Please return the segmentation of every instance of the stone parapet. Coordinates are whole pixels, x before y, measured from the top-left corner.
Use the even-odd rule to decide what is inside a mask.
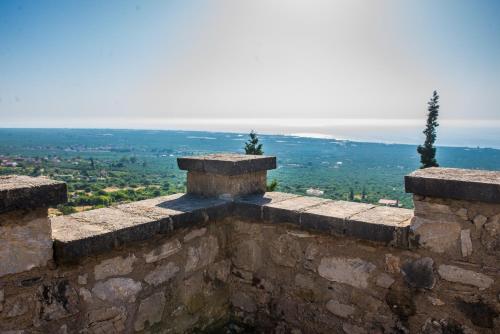
[[[276,192],[269,192],[263,195],[254,195],[243,197],[235,201],[235,208],[234,215],[274,223],[287,223],[296,225],[303,229],[319,233],[324,233],[357,238],[363,240],[381,242],[404,248],[408,246],[408,232],[413,212],[407,209],[375,206],[370,204],[330,200],[313,197],[295,195]]]
[[[429,168],[416,171],[405,177],[406,191],[414,194],[413,200],[415,216],[412,221],[411,228],[413,235],[413,244],[438,253],[446,253],[454,258],[471,262],[479,261],[479,257],[493,259],[499,256],[500,246],[499,238],[500,234],[500,172],[490,171],[457,169],[451,168]]]
[[[180,169],[187,170],[187,193],[207,197],[222,197],[230,199],[247,194],[262,193],[266,192],[267,170],[276,168],[276,158],[268,156],[233,154],[214,154],[205,156],[186,157],[178,158],[178,165]]]
[[[67,188],[65,183],[41,177],[35,177],[12,175],[7,176],[0,176],[0,213],[20,209],[30,209],[43,207],[47,207],[67,202]]]
[[[175,194],[111,207],[82,212],[66,216],[52,217],[52,232],[54,240],[54,256],[57,263],[77,263],[86,257],[104,253],[131,243],[151,239],[158,235],[168,235],[179,229],[203,224],[210,220],[220,219],[228,214],[230,203],[224,200],[203,198],[191,195],[181,194]]]
[[[52,239],[47,207],[65,202],[67,198],[65,183],[54,181],[42,177],[37,178],[25,176],[0,176],[0,276],[28,271],[34,268],[45,266],[52,258]]]
[[[428,168],[418,170],[406,176],[405,177],[405,186],[406,192],[424,196],[453,199],[458,200],[474,201],[500,204],[500,171],[494,171],[475,170],[451,168]]]

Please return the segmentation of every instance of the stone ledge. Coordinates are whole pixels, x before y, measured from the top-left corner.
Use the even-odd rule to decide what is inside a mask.
[[[450,168],[428,168],[415,171],[405,177],[405,188],[406,192],[419,195],[442,198],[448,198],[460,200],[476,201],[492,203],[500,203],[500,171],[494,171],[474,170]]]
[[[224,153],[226,154],[213,154],[201,156],[185,157],[181,157],[177,159],[178,167],[182,170],[215,174],[231,176],[260,171],[265,171],[276,168],[276,157],[271,156],[255,155],[231,154]]]
[[[158,234],[169,234],[176,230],[190,227],[213,220],[220,220],[234,215],[263,222],[294,224],[304,229],[316,232],[349,236],[365,240],[381,242],[402,247],[407,247],[407,234],[412,214],[412,210],[374,206],[367,204],[332,200],[275,192],[269,192],[262,195],[247,196],[234,202],[220,199],[206,198],[183,194],[160,197],[106,208],[82,212],[66,216],[53,217],[51,221],[54,244],[54,256],[57,263],[76,263],[83,257],[105,252],[132,242],[148,240]]]
[[[32,209],[42,207],[47,207],[67,202],[67,188],[65,183],[41,177],[35,177],[12,175],[8,176],[0,176],[0,213],[6,212],[19,209]]]
[[[255,195],[244,197],[236,201],[235,214],[247,218],[276,223],[288,223],[296,225],[308,230],[330,234],[343,235],[371,241],[383,242],[406,248],[408,244],[408,234],[413,211],[406,209],[375,206],[370,204],[332,200],[274,192],[270,192],[263,195]]]
[[[177,194],[120,205],[115,207],[92,210],[65,216],[54,217],[51,220],[54,243],[54,256],[57,263],[76,263],[83,257],[105,252],[132,242],[147,240],[158,234],[167,234],[179,229],[202,223],[215,219],[220,219],[228,215],[230,203],[224,200],[200,198],[190,195]]]

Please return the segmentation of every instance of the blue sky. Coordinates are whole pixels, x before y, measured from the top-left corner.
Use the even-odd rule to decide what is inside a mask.
[[[326,0],[308,1],[283,0],[227,1],[14,1],[2,0],[0,7],[0,126],[129,127],[167,127],[171,124],[205,123],[220,119],[229,128],[242,121],[230,123],[227,119],[288,119],[300,124],[302,119],[317,119],[320,124],[326,119],[395,119],[412,120],[425,118],[426,102],[435,88],[442,94],[442,120],[467,120],[497,126],[500,116],[500,1],[425,0],[333,1]]]

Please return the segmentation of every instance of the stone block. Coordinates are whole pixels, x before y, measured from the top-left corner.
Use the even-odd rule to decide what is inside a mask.
[[[180,251],[182,247],[181,243],[177,239],[173,239],[175,240],[168,241],[162,244],[161,246],[157,247],[150,252],[146,253],[144,256],[146,263],[151,263],[162,260],[169,257],[174,254]]]
[[[264,220],[279,223],[292,223],[298,225],[300,224],[301,213],[307,209],[330,201],[330,200],[323,199],[315,197],[300,196],[298,197],[293,197],[282,201],[265,204],[263,206],[263,214]]]
[[[407,283],[414,288],[431,289],[434,287],[436,281],[433,268],[434,261],[428,257],[408,261],[403,264],[401,270]]]
[[[166,263],[168,264],[161,265],[157,267],[145,276],[144,280],[149,284],[155,286],[159,285],[168,281],[172,279],[181,269],[173,262]]]
[[[458,283],[475,286],[481,289],[486,289],[490,287],[493,283],[493,279],[486,275],[454,266],[450,265],[440,265],[438,269],[439,276],[444,279],[451,282]]]
[[[318,274],[328,280],[350,285],[357,288],[368,288],[368,280],[372,271],[376,268],[372,263],[356,258],[348,258],[326,257],[321,259],[318,269]]]
[[[124,306],[117,307],[113,306],[114,307],[105,308],[89,311],[87,314],[87,327],[89,333],[98,334],[106,333],[113,334],[117,334],[125,332],[125,325],[127,318],[127,312]]]
[[[491,171],[434,167],[432,168],[421,169],[405,176],[405,186],[406,192],[426,196],[444,198],[491,203],[500,203],[500,171]]]
[[[218,254],[219,250],[219,246],[217,238],[213,236],[208,236],[200,239],[199,246],[193,247],[188,248],[187,258],[185,267],[185,271],[188,272],[193,271],[206,266],[214,262]]]
[[[0,276],[27,271],[37,267],[42,267],[46,265],[48,261],[52,259],[52,237],[51,233],[50,222],[47,216],[47,209],[42,208],[31,210],[18,210],[0,214]]]
[[[180,169],[188,171],[187,176],[187,193],[194,194],[206,197],[222,197],[230,199],[240,196],[256,193],[264,193],[266,190],[267,170],[276,168],[276,158],[267,156],[259,156],[235,154],[214,154],[210,155],[178,158],[178,164]]]
[[[145,325],[151,326],[161,321],[163,312],[166,302],[166,298],[163,292],[158,292],[141,301],[139,307],[134,325],[135,331],[141,331],[147,326]]]
[[[431,250],[438,253],[442,253],[453,250],[453,249],[458,247],[458,243],[461,233],[461,225],[457,223],[452,223],[439,221],[429,220],[419,217],[413,217],[411,224],[411,228],[419,245],[420,246]]]
[[[347,318],[353,315],[356,309],[352,305],[342,304],[335,300],[329,300],[326,305],[326,309],[336,316],[343,318]]]
[[[379,206],[358,213],[350,217],[346,226],[346,234],[352,236],[362,239],[381,242],[390,243],[403,247],[407,247],[408,239],[408,233],[413,212],[412,210]]]
[[[43,177],[34,177],[15,175],[0,176],[0,213],[22,209],[27,209],[44,208],[64,203],[67,201],[67,188],[65,183],[48,179]]]
[[[131,273],[133,269],[133,265],[137,258],[132,254],[132,255],[125,257],[120,256],[109,259],[104,260],[94,267],[94,274],[95,280],[99,280],[114,276],[123,276]]]
[[[267,175],[266,171],[253,172],[239,175],[231,176],[197,172],[193,172],[189,171],[187,175],[187,193],[207,197],[218,197],[227,199],[231,199],[248,194],[262,194],[266,192],[267,182]]]
[[[51,218],[56,263],[74,263],[87,256],[103,253],[131,242],[147,240],[158,234],[169,234],[178,229],[191,227],[201,223],[205,223],[211,219],[219,219],[228,215],[231,210],[227,207],[232,204],[224,200],[200,197],[182,194],[176,194],[112,207],[88,211],[70,215]],[[153,252],[150,259],[156,257]]]
[[[343,201],[328,201],[310,208],[306,208],[301,215],[301,226],[307,229],[342,235],[348,231],[347,226],[349,223],[349,219],[354,215],[373,208],[375,205]]]
[[[226,154],[211,154],[202,156],[182,157],[177,159],[178,167],[182,170],[231,176],[261,171],[265,171],[276,168],[276,157],[260,155],[249,155],[225,153]]]
[[[139,282],[137,282],[130,278],[111,278],[106,281],[100,281],[96,283],[91,292],[100,299],[104,301],[123,303],[123,302],[130,303],[135,302],[137,294],[142,290],[142,284]]]
[[[468,257],[472,255],[473,248],[469,229],[464,229],[466,230],[462,230],[460,235],[461,247],[462,256],[464,257]]]

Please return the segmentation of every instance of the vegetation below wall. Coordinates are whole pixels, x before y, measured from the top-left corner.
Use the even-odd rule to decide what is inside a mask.
[[[248,139],[246,134],[174,131],[32,129],[0,129],[0,174],[44,175],[67,183],[70,196],[68,204],[58,208],[64,213],[106,206],[120,202],[133,201],[185,191],[185,174],[177,168],[176,158],[180,156],[222,152],[243,152],[244,142]],[[393,145],[295,137],[291,136],[261,135],[260,139],[264,146],[264,153],[278,156],[278,169],[270,172],[269,180],[278,180],[277,191],[305,194],[310,187],[323,191],[322,197],[376,203],[382,198],[399,200],[404,207],[412,207],[411,196],[404,192],[403,176],[419,167],[419,158],[414,145]],[[486,169],[500,169],[500,149],[440,148],[437,157],[441,166]]]

